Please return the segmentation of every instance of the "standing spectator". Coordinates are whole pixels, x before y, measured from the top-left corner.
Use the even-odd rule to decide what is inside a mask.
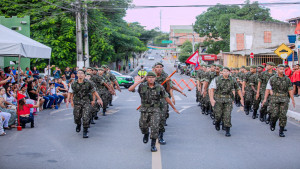
[[[33,67],[33,72],[32,70],[33,76],[34,78],[38,79],[39,77],[39,72],[36,67]]]
[[[295,97],[298,97],[300,94],[300,71],[299,67],[300,65],[298,64],[296,64],[294,69],[293,76],[294,86],[293,84]]]
[[[131,68],[131,64],[132,63],[128,62],[129,71]]]
[[[49,76],[47,75],[51,76],[51,69],[56,66],[54,65],[51,66],[51,68],[48,64],[47,66],[44,70],[45,76]]]
[[[16,76],[17,71],[13,65],[11,70],[14,76]]]
[[[54,78],[56,79],[60,78],[61,72],[60,68],[57,66],[56,67],[56,68],[54,72],[53,73]]]
[[[77,73],[79,69],[78,65],[73,72],[75,76],[75,79],[78,79]],[[71,76],[71,78],[72,78],[72,77]]]
[[[72,72],[69,67],[67,67],[64,73],[67,81],[68,82],[71,77]]]
[[[30,67],[26,67],[25,75],[26,73],[27,77],[31,78],[30,77],[32,76],[32,71],[28,68]]]
[[[285,65],[285,75],[290,78],[291,81],[291,79],[292,72],[289,66],[287,65]]]

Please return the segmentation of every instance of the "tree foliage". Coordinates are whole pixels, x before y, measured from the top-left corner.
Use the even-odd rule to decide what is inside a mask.
[[[185,62],[188,58],[188,57],[192,55],[192,49],[193,51],[192,43],[188,40],[186,41],[181,45],[183,46],[180,46],[180,53],[179,58],[178,58],[180,62],[185,63]]]
[[[29,14],[31,21],[31,38],[40,42],[52,48],[51,63],[63,68],[67,66],[74,67],[76,64],[77,57],[76,52],[76,28],[75,15],[74,11],[65,10],[59,7],[65,7],[74,10],[73,0],[49,0],[45,1],[41,0],[1,0],[0,7],[0,15],[3,15],[7,17],[16,16],[22,17]],[[123,18],[126,13],[126,9],[130,4],[131,0],[111,0],[107,2],[88,2],[88,6],[95,6],[101,9],[89,9],[88,14],[89,43],[90,59],[91,65],[98,65],[114,61],[118,61],[131,56],[135,53],[139,53],[147,50],[146,46],[149,40],[153,38],[154,30],[147,31],[138,23],[128,24]],[[48,61],[40,59],[35,59],[31,61],[31,66],[36,66],[40,69],[46,66]],[[107,7],[105,6],[112,7],[117,6],[126,7],[123,9],[103,9],[100,7]]]
[[[208,8],[207,11],[201,14],[196,17],[196,21],[194,25],[194,30],[202,37],[206,36],[207,38],[204,44],[208,48],[207,52],[217,54],[221,51],[229,52],[230,38],[230,19],[254,20],[263,21],[275,21],[270,15],[270,9],[259,6],[258,2],[254,2],[251,4],[249,0],[245,1],[246,5],[242,6],[242,7],[234,5],[223,5],[219,4],[213,7]],[[217,40],[221,37],[221,41]]]

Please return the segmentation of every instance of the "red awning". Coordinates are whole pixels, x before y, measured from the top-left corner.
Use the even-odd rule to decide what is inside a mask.
[[[211,55],[200,55],[202,56],[202,60],[205,61],[212,61],[217,60],[217,55],[213,54],[209,54]]]
[[[295,34],[300,34],[300,22],[299,22],[295,30]]]

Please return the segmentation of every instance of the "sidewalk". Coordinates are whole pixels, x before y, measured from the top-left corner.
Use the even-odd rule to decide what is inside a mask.
[[[289,104],[289,109],[287,115],[289,117],[294,119],[299,122],[300,122],[300,97],[296,97],[294,98],[295,100],[295,109],[293,106],[291,100]]]

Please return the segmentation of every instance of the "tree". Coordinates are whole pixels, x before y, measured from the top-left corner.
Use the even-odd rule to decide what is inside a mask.
[[[258,2],[253,2],[251,5],[249,0],[247,0],[245,6],[241,7],[234,5],[223,5],[219,4],[213,7],[208,8],[206,12],[204,12],[196,17],[196,21],[194,25],[194,29],[201,37],[206,36],[207,38],[204,44],[208,49],[207,52],[217,54],[221,51],[229,52],[230,38],[230,19],[256,20],[261,21],[276,21],[270,15],[270,9],[259,6]]]
[[[190,41],[186,40],[182,45],[181,47],[180,45],[180,49],[179,60],[180,62],[185,63],[185,62],[188,58],[188,57],[192,55],[192,43]]]
[[[166,47],[169,45],[167,44],[163,44],[162,41],[165,40],[169,40],[169,34],[165,33],[159,33],[161,34],[155,37],[153,45],[156,46],[162,47]]]

